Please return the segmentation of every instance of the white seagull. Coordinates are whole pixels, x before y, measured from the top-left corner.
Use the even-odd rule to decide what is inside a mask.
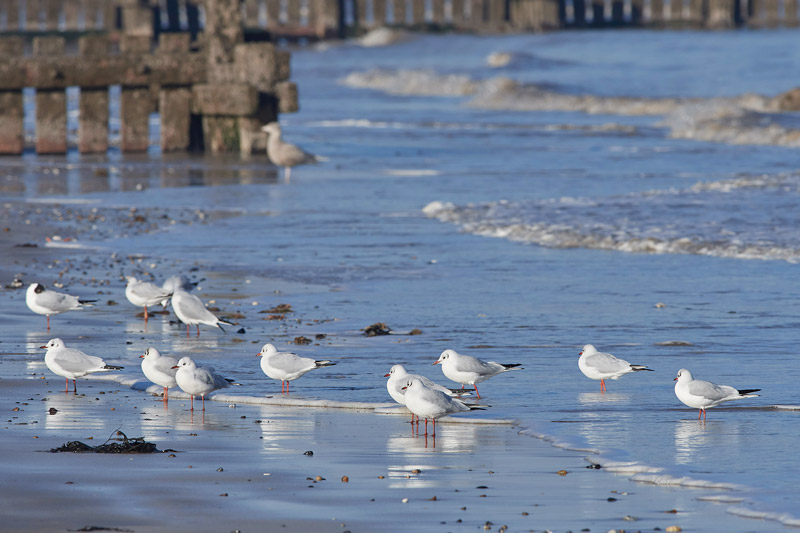
[[[261,351],[256,355],[262,357],[260,365],[264,373],[269,377],[276,380],[281,380],[282,384],[282,392],[289,393],[289,382],[298,378],[310,371],[321,367],[332,366],[336,364],[330,361],[324,360],[315,360],[311,358],[301,357],[296,354],[289,352],[279,352],[274,345],[268,343],[262,346]]]
[[[142,358],[141,369],[148,380],[164,388],[163,395],[163,401],[168,402],[168,389],[177,385],[176,377],[177,369],[177,359],[162,355],[155,347],[150,347],[139,357]]]
[[[144,320],[148,322],[148,306],[153,306],[157,305],[170,297],[172,292],[147,281],[139,280],[136,277],[128,276],[125,294],[128,300],[134,305],[144,308]]]
[[[161,301],[161,305],[165,308],[169,305],[171,295],[177,290],[181,289],[187,292],[191,292],[204,278],[195,282],[187,281],[182,275],[173,275],[165,280],[161,287],[163,291],[169,294],[170,296]]]
[[[45,356],[45,364],[52,372],[65,378],[65,392],[69,392],[68,388],[69,380],[73,379],[74,392],[77,393],[76,378],[93,373],[124,369],[120,366],[107,365],[100,357],[88,355],[79,350],[66,347],[64,342],[59,338],[53,338],[46,345],[39,347],[47,350]]]
[[[189,328],[193,325],[197,327],[197,334],[199,337],[199,325],[204,324],[213,327],[217,327],[224,332],[224,330],[220,324],[233,325],[233,324],[217,317],[207,309],[200,298],[181,289],[173,291],[172,300],[172,306],[175,313],[179,320],[185,324],[187,328],[187,338],[189,335]]]
[[[578,363],[579,368],[584,375],[591,379],[597,380],[601,380],[601,393],[606,391],[605,379],[611,379],[616,380],[621,376],[628,373],[640,371],[653,371],[643,365],[639,365],[631,364],[608,353],[598,352],[593,345],[587,344],[582,349]]]
[[[521,370],[520,364],[503,364],[491,361],[486,361],[470,356],[457,353],[455,350],[449,349],[442,352],[438,360],[432,365],[441,364],[442,370],[446,377],[455,382],[462,384],[462,387],[467,384],[473,385],[478,399],[481,399],[477,387],[477,383],[484,381],[498,374],[511,370]]]
[[[261,131],[268,133],[267,148],[267,153],[269,158],[275,165],[284,167],[285,171],[285,181],[289,181],[292,167],[304,164],[314,164],[325,159],[306,152],[297,146],[286,142],[282,140],[281,126],[276,122],[271,122],[261,128]]]
[[[391,367],[390,372],[383,376],[388,378],[386,385],[389,394],[398,404],[405,405],[405,387],[410,379],[417,379],[421,381],[423,385],[429,388],[440,391],[452,397],[460,396],[459,392],[445,387],[434,382],[428,378],[421,375],[408,373],[404,366],[400,364],[396,364]],[[414,420],[414,416],[412,412],[412,423]]]
[[[40,283],[31,283],[27,289],[26,294],[26,305],[35,313],[47,316],[47,329],[49,332],[50,327],[49,316],[75,309],[81,309],[85,306],[90,305],[97,300],[83,300],[78,297],[46,289],[44,285]]]
[[[435,425],[438,418],[446,415],[473,410],[482,410],[482,407],[469,406],[460,400],[451,397],[444,392],[425,386],[419,378],[410,378],[403,388],[405,395],[405,406],[419,418],[425,418],[425,432],[427,436],[427,425],[428,419],[433,419],[433,436],[435,436]]]
[[[706,409],[716,406],[723,402],[760,396],[754,393],[762,389],[748,389],[738,390],[728,385],[719,385],[703,380],[695,380],[688,369],[680,369],[676,375],[675,393],[679,400],[687,406],[699,409],[698,418],[706,419]]]
[[[234,382],[216,373],[212,367],[198,367],[196,363],[189,357],[182,357],[173,368],[177,369],[175,377],[178,386],[191,397],[191,410],[193,411],[193,402],[194,396],[201,395],[202,403],[202,410],[205,411],[204,402],[205,395],[213,391],[223,388],[229,387]]]

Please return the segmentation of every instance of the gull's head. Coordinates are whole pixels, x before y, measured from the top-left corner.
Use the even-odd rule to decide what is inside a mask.
[[[138,281],[136,277],[134,276],[126,276],[125,278],[128,284],[134,283]]]
[[[389,377],[391,376],[395,377],[399,377],[409,374],[406,370],[403,365],[398,364],[392,366],[389,373],[383,377]]]
[[[458,354],[455,350],[450,349],[443,351],[437,361],[432,364],[442,364],[448,361],[457,358]]]
[[[596,348],[592,345],[590,344],[586,344],[583,348],[579,355],[591,355],[597,352]]]
[[[262,346],[262,347],[261,351],[256,355],[259,356],[269,356],[275,354],[273,353],[277,353],[277,349],[271,343],[267,343]]]
[[[187,368],[192,369],[196,368],[195,362],[189,357],[183,357],[178,361],[177,365],[171,368]]]
[[[40,348],[45,349],[60,348],[64,348],[65,346],[64,342],[59,338],[53,338],[45,345],[40,347]]]
[[[148,347],[145,351],[140,357],[141,358],[153,359],[157,358],[161,356],[159,350],[153,347]]]
[[[692,381],[693,377],[690,371],[686,369],[680,369],[677,374],[673,381],[684,382]]]
[[[408,380],[406,384],[401,390],[410,390],[421,387],[422,386],[421,382],[417,379],[415,378],[411,378],[413,379]]]
[[[31,283],[27,289],[27,294],[33,294],[31,293],[39,294],[45,291],[46,290],[44,285],[39,283]]]
[[[271,135],[281,135],[281,130],[280,125],[276,122],[270,122],[262,127],[260,131],[265,132]]]

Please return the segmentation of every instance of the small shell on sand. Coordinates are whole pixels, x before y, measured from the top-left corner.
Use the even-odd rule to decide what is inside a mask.
[[[558,475],[562,476],[566,476],[568,473],[567,471],[562,469],[557,472]]]
[[[671,525],[673,526],[668,526],[666,529],[667,532],[678,532],[682,531],[682,528],[681,527],[676,525]]]

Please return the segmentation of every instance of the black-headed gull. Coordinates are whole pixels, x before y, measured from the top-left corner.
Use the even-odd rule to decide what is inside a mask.
[[[133,305],[144,308],[144,320],[148,322],[148,306],[154,306],[159,304],[170,297],[172,293],[152,283],[138,279],[132,276],[128,276],[125,292],[126,297]]]
[[[218,328],[225,331],[220,324],[233,325],[233,324],[217,317],[207,309],[200,298],[183,290],[179,289],[174,291],[171,303],[174,311],[179,320],[185,324],[187,328],[187,336],[189,336],[189,328],[193,325],[197,327],[197,334],[199,337],[199,325],[202,324]]]
[[[177,290],[180,289],[190,293],[204,278],[195,282],[190,282],[180,275],[173,275],[166,279],[162,285],[162,290],[170,295],[170,297],[166,298],[160,302],[165,309],[169,304],[171,295]]]
[[[472,410],[480,410],[484,408],[470,406],[459,400],[450,396],[444,392],[425,386],[419,378],[410,378],[403,388],[405,395],[405,406],[419,418],[425,418],[425,432],[427,436],[427,425],[428,419],[433,419],[433,436],[435,436],[435,428],[436,420],[443,416],[459,412],[464,412]]]
[[[442,370],[445,376],[455,382],[464,385],[473,385],[478,399],[481,399],[476,384],[501,373],[511,370],[520,370],[520,364],[503,364],[491,361],[484,361],[475,357],[460,354],[451,348],[442,352],[438,360],[432,364],[441,364]]]
[[[150,347],[139,357],[142,358],[141,369],[148,380],[164,388],[163,395],[163,401],[168,402],[168,389],[177,385],[176,377],[178,361],[174,358],[162,355],[155,347]]]
[[[97,300],[85,300],[78,297],[46,289],[44,285],[40,283],[31,283],[27,289],[26,294],[26,305],[35,313],[47,316],[47,329],[49,332],[50,326],[50,316],[71,310],[80,309],[91,304]]]
[[[188,356],[180,359],[174,367],[177,371],[175,376],[178,387],[191,396],[191,405],[190,410],[193,410],[193,398],[198,395],[202,398],[202,410],[205,411],[204,402],[205,395],[211,392],[222,388],[226,388],[233,384],[233,381],[223,377],[215,372],[213,368],[209,367],[200,367]]]
[[[294,353],[290,352],[279,352],[274,345],[268,343],[263,345],[262,350],[256,355],[261,357],[260,365],[264,373],[272,379],[279,380],[282,382],[282,392],[289,393],[289,382],[298,378],[310,371],[319,368],[336,365],[336,363],[326,360],[315,360],[311,358],[301,357]]]
[[[282,134],[280,125],[276,122],[271,122],[261,128],[261,131],[268,133],[267,148],[267,154],[269,158],[275,165],[284,167],[284,177],[285,181],[289,181],[292,167],[304,164],[314,164],[325,159],[306,152],[297,146],[286,142],[282,140]]]
[[[383,376],[388,378],[386,385],[389,394],[398,404],[405,405],[405,388],[409,380],[413,378],[419,379],[425,386],[442,392],[452,397],[459,396],[458,392],[438,384],[426,377],[421,375],[408,373],[404,366],[400,364],[396,364],[391,367],[390,372]],[[412,423],[415,418],[412,412]]]
[[[584,375],[591,379],[597,380],[601,380],[601,393],[606,391],[605,379],[611,379],[615,380],[625,374],[640,371],[653,371],[643,365],[639,365],[631,364],[608,353],[598,352],[593,345],[587,344],[582,349],[578,363],[579,368]]]
[[[52,372],[65,378],[65,392],[69,392],[68,387],[69,380],[73,379],[74,392],[77,393],[76,378],[93,373],[124,369],[120,366],[108,365],[99,357],[88,355],[78,349],[67,348],[64,342],[59,338],[53,338],[45,345],[39,348],[47,350],[45,356],[45,364]]]
[[[728,385],[718,385],[707,381],[694,379],[690,371],[686,369],[680,369],[676,375],[675,393],[679,400],[687,406],[699,409],[698,418],[706,419],[706,409],[713,407],[723,402],[760,396],[754,393],[762,389],[748,389],[738,390]]]

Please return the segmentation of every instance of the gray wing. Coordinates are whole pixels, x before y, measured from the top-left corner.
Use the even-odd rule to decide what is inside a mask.
[[[585,358],[586,365],[595,369],[602,373],[615,373],[630,369],[630,364],[626,361],[620,359],[610,354],[601,352]]]
[[[48,290],[38,295],[37,300],[38,304],[44,307],[55,310],[67,310],[79,307],[78,297],[66,294]]]
[[[314,359],[301,357],[293,353],[287,352],[279,352],[269,357],[269,365],[275,368],[291,373],[298,372],[303,370],[315,368],[316,366]]]
[[[158,358],[154,366],[157,370],[170,375],[175,376],[178,369],[173,367],[177,365],[177,360],[173,358],[163,356]]]
[[[457,370],[464,372],[474,372],[480,374],[484,374],[501,371],[505,368],[501,364],[494,362],[488,362],[472,357],[466,357],[462,356],[457,363]]]
[[[179,303],[182,313],[189,321],[214,321],[218,318],[209,311],[208,311],[200,298],[190,293],[180,292]],[[175,301],[175,296],[173,296],[173,306]]]
[[[317,162],[317,157],[304,151],[295,145],[288,143],[282,143],[276,147],[276,153],[274,154],[282,166],[292,166]]]
[[[105,366],[105,362],[99,357],[91,356],[75,349],[65,348],[57,355],[56,360],[59,366],[65,370],[74,373],[86,372],[87,370],[100,369]]]
[[[149,282],[140,282],[132,287],[131,290],[133,293],[141,298],[150,300],[153,299],[162,299],[169,296],[171,293]]]
[[[693,395],[705,398],[714,401],[718,401],[731,396],[738,395],[738,391],[734,388],[729,386],[722,386],[703,380],[694,380],[689,383],[688,390]]]

